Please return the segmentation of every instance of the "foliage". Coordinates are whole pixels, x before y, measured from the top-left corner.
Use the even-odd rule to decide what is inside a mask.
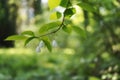
[[[63,31],[70,33],[72,29],[73,26],[73,30],[74,30],[79,34],[80,31],[80,35],[84,37],[85,39],[85,34],[84,30],[80,29],[80,27],[74,27],[72,23],[68,24],[68,19],[70,19],[76,12],[75,8],[73,8],[72,4],[69,0],[63,1],[65,0],[56,0],[56,2],[55,2],[51,0],[48,1],[48,5],[50,9],[51,10],[52,10],[59,6],[63,7],[65,8],[64,12],[60,12],[62,13],[56,11],[56,12],[51,14],[50,18],[53,19],[55,19],[54,23],[53,21],[49,23],[44,24],[42,25],[44,26],[40,27],[39,32],[39,37],[38,35],[34,35],[35,33],[31,31],[26,31],[22,33],[23,34],[17,36],[15,35],[9,37],[5,40],[20,40],[24,38],[25,37],[27,38],[25,42],[25,45],[33,39],[35,38],[39,40],[43,40],[44,41],[46,46],[47,46],[48,50],[51,51],[52,47],[49,46],[52,46],[47,44],[50,44],[50,39],[49,41],[45,39],[44,40],[44,36],[48,36],[49,35],[54,34],[60,30],[62,28]],[[90,8],[89,11],[91,10]],[[62,19],[59,18],[61,17]],[[57,17],[57,21],[56,19]]]
[[[56,0],[56,5],[54,1],[50,0],[49,1],[49,7],[52,13],[51,12],[50,18],[48,23],[43,24],[43,25],[38,27],[38,31],[35,32],[31,31],[26,31],[21,34],[17,36],[8,37],[7,40],[18,40],[18,36],[26,37],[25,45],[34,39],[38,39],[40,42],[43,41],[47,47],[49,51],[52,51],[52,44],[51,44],[53,36],[56,36],[55,40],[56,39],[60,45],[60,48],[55,53],[47,54],[47,55],[45,51],[44,54],[41,53],[39,57],[40,61],[44,63],[45,62],[41,60],[48,59],[50,59],[48,63],[51,62],[55,64],[47,64],[47,67],[49,65],[53,67],[54,67],[54,69],[52,68],[46,69],[46,66],[42,67],[40,65],[42,71],[43,70],[44,70],[49,73],[45,73],[46,78],[52,76],[52,79],[57,77],[57,80],[109,80],[119,80],[120,78],[120,65],[119,61],[120,55],[120,35],[119,37],[120,31],[120,19],[119,21],[120,14],[119,9],[120,11],[120,1],[118,0],[103,0],[105,1],[97,0],[80,0],[82,1],[76,0]],[[64,12],[56,10],[60,8],[61,8],[62,6],[63,11]],[[44,57],[41,55],[44,55],[49,56],[48,57]],[[61,31],[64,31],[68,33],[69,34],[67,34]],[[77,33],[78,35],[74,34]],[[65,53],[66,51],[67,55]],[[52,34],[57,34],[55,35]],[[71,48],[69,49],[66,48]],[[63,56],[60,55],[65,55]],[[54,74],[52,75],[49,74]]]
[[[45,52],[45,51],[40,54],[35,54],[32,50],[28,49],[11,49],[5,50],[7,49],[3,49],[1,50],[0,51],[0,79],[2,80],[6,79],[7,80],[13,79],[18,80],[37,80],[41,79],[46,80],[52,79],[57,80],[80,80],[78,79],[83,80],[105,80],[103,79],[108,78],[112,79],[114,78],[118,80],[119,80],[119,69],[120,71],[119,63],[118,59],[115,58],[106,53],[103,54],[102,57],[101,61],[104,60],[104,64],[103,62],[101,67],[97,60],[95,55],[90,54],[87,58],[83,56],[79,57],[81,56],[76,55],[72,49],[65,49],[62,51],[58,49],[52,53]],[[101,69],[101,72],[100,72],[102,76],[101,77],[97,77],[98,73],[95,72],[98,70]],[[98,65],[100,66],[98,67],[97,67]],[[106,67],[106,71],[105,69]],[[108,66],[110,67],[107,67]]]
[[[73,71],[75,67],[70,64],[74,62],[74,60],[71,62],[68,61],[71,60],[72,60],[74,55],[72,54],[66,54],[66,52],[62,52],[58,54],[57,51],[50,54],[45,52],[40,54],[36,54],[30,50],[20,49],[8,49],[10,50],[2,49],[4,50],[0,50],[0,79],[1,79],[5,80],[3,79],[10,80],[12,79],[17,80],[40,80],[38,79],[47,80],[52,79],[56,80],[60,80],[63,79],[61,80],[72,79],[74,76]],[[14,51],[19,51],[18,53],[17,53]],[[76,61],[75,65],[78,65]],[[79,75],[78,78],[80,78]],[[25,50],[23,51],[20,50]],[[13,50],[14,52],[12,52]],[[76,58],[75,60],[77,60]]]

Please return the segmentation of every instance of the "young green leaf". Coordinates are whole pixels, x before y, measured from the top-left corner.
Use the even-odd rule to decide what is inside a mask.
[[[57,7],[58,5],[59,7],[59,5],[61,1],[62,0],[53,0],[55,1],[51,0],[48,0],[48,5],[50,9],[51,10]]]
[[[79,27],[75,26],[72,26],[72,28],[75,32],[81,36],[81,37],[86,38],[86,34],[84,30]]]
[[[55,20],[60,18],[62,16],[60,12],[55,12],[51,14],[50,17],[51,20]]]
[[[66,8],[69,0],[61,0],[60,5],[61,6]]]
[[[52,50],[52,46],[49,39],[47,38],[43,38],[43,42],[44,42],[47,48],[51,53]]]
[[[72,30],[70,25],[66,25],[68,26],[64,25],[62,28],[65,32],[70,33],[71,33]]]
[[[76,12],[75,8],[69,8],[65,10],[64,14],[66,18],[69,18],[73,16]]]
[[[72,25],[72,21],[69,19],[65,19],[64,21],[64,25]]]
[[[26,36],[20,35],[13,35],[8,37],[4,40],[22,40],[28,38]]]
[[[50,16],[50,20],[54,20],[58,18],[57,17],[56,12],[52,13]]]
[[[61,23],[60,21],[58,21],[54,22],[48,23],[42,26],[39,31],[40,34],[44,34],[50,31],[50,30],[54,30],[54,29],[58,28]]]
[[[24,46],[25,46],[32,40],[36,38],[34,37],[29,37],[29,38],[25,40]]]
[[[89,80],[101,80],[99,78],[92,76],[91,77],[90,75]]]
[[[62,14],[60,12],[56,12],[57,18],[57,19],[61,18]]]
[[[25,31],[20,34],[24,35],[33,36],[35,36],[34,33],[35,32],[29,31]]]
[[[83,9],[90,12],[96,12],[96,10],[93,6],[86,3],[82,3],[84,2],[77,4],[79,6]]]

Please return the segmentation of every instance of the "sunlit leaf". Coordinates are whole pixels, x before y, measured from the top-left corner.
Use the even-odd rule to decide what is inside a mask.
[[[50,9],[51,10],[57,7],[57,5],[58,7],[61,1],[62,0],[48,0],[48,5]]]
[[[25,31],[21,33],[23,35],[34,36],[34,32],[30,31]]]
[[[53,12],[50,16],[50,19],[53,20],[57,19],[57,16],[55,11],[54,14]]]
[[[13,35],[8,37],[4,40],[22,40],[28,38],[26,36],[20,35]]]
[[[42,26],[39,31],[40,34],[46,33],[50,31],[51,30],[58,28],[61,23],[60,21],[58,21],[54,22],[48,23]]]
[[[90,75],[89,80],[100,80],[100,79],[96,77],[91,76]]]
[[[55,12],[50,15],[50,19],[53,20],[58,19],[62,16],[60,12]]]

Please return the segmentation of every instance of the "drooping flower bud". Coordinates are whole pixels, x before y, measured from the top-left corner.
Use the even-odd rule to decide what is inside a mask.
[[[36,48],[36,52],[38,53],[41,52],[41,49],[38,45]]]
[[[56,40],[53,40],[52,42],[52,46],[55,47],[57,47],[57,43]]]
[[[41,40],[38,46],[41,48],[44,46],[44,42],[42,41]]]

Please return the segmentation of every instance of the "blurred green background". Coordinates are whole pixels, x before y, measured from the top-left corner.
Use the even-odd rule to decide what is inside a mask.
[[[73,31],[69,34],[61,30],[57,34],[51,35],[50,36],[51,38],[56,40],[58,45],[55,49],[54,47],[52,52],[47,51],[46,47],[42,48],[41,53],[37,53],[36,54],[35,49],[38,44],[40,42],[36,40],[32,40],[25,48],[24,45],[24,41],[17,41],[16,40],[15,45],[13,41],[4,41],[5,38],[11,35],[15,34],[19,34],[23,31],[27,30],[31,30],[37,33],[38,35],[37,31],[41,26],[43,24],[47,22],[49,22],[49,17],[52,12],[50,12],[47,4],[47,0],[0,0],[0,80],[120,80],[120,0],[71,0],[73,4],[75,4],[79,2],[84,2],[90,5],[95,7],[97,11],[97,13],[92,12],[88,12],[84,10],[80,7],[76,5],[73,6],[76,8],[76,14],[72,16],[71,20],[73,24],[85,30],[87,38],[85,39],[81,36]]]

